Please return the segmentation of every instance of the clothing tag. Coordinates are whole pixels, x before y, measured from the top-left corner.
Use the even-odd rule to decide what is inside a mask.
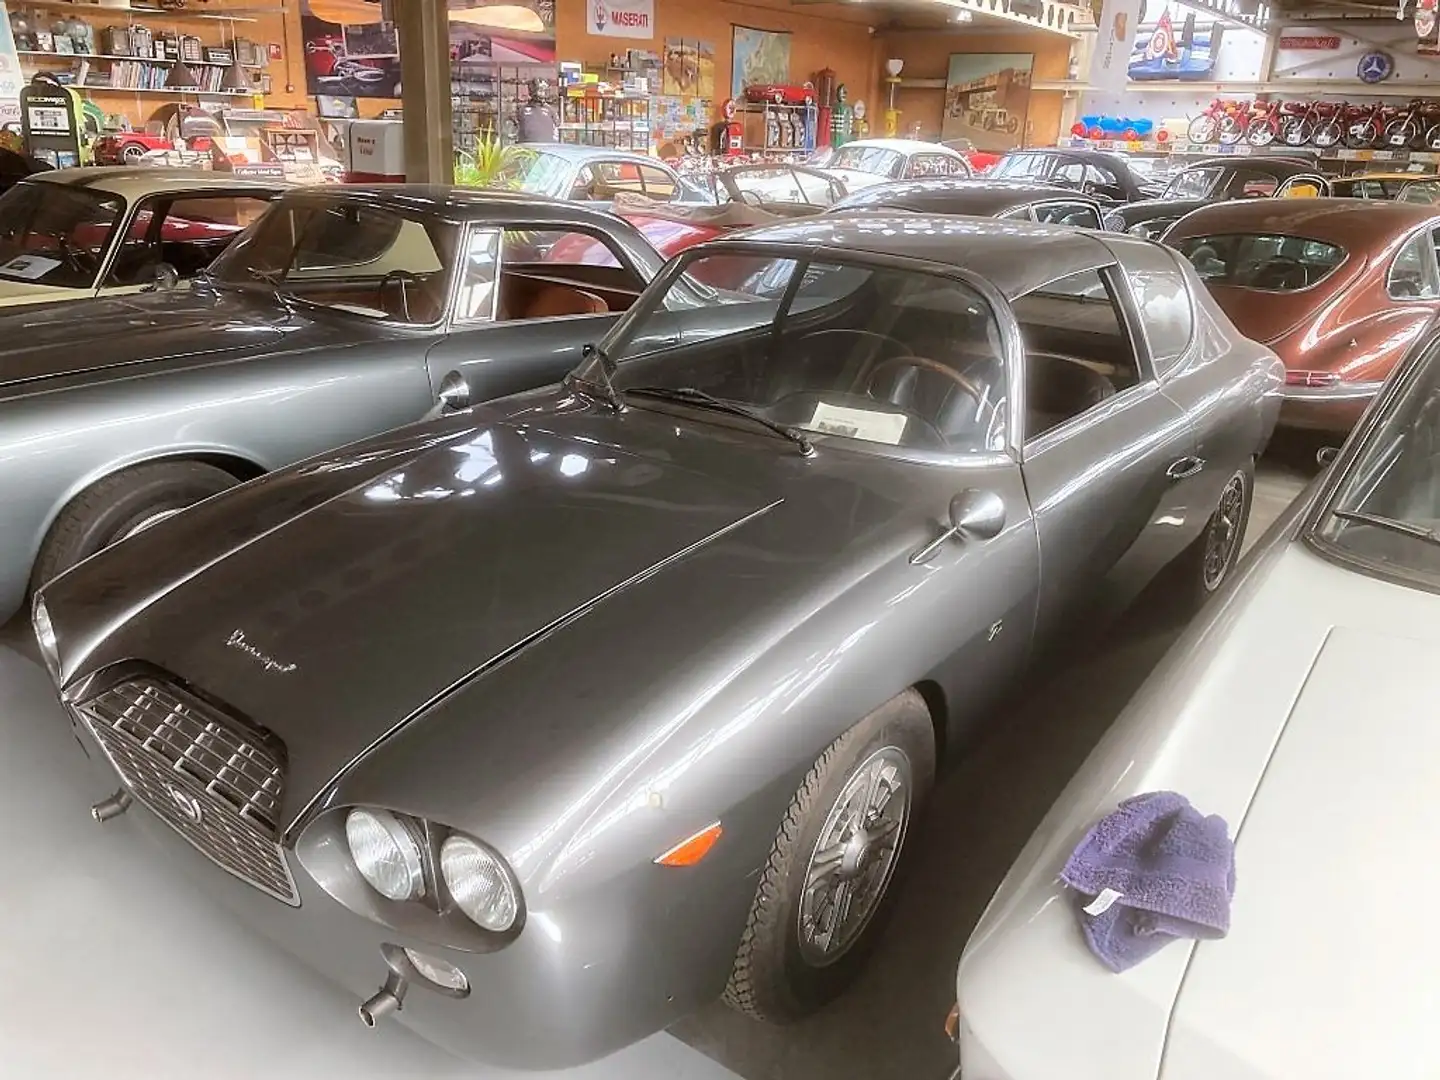
[[[1122,893],[1105,887],[1094,899],[1091,903],[1082,909],[1087,915],[1096,916],[1104,914],[1115,902],[1123,897]]]

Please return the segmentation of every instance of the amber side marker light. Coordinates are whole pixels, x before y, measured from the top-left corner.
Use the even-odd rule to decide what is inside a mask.
[[[696,865],[708,854],[723,833],[723,826],[717,821],[681,841],[654,860],[657,865],[672,867],[684,867]]]

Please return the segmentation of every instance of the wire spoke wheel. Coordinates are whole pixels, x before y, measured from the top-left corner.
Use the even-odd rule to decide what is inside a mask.
[[[841,791],[824,822],[807,867],[798,910],[798,937],[801,957],[811,966],[824,967],[840,959],[857,942],[878,906],[895,869],[910,815],[912,782],[910,760],[900,748],[888,745],[875,751],[852,775]]]
[[[1245,478],[1237,474],[1231,478],[1222,494],[1218,505],[1207,526],[1203,564],[1203,579],[1205,588],[1209,591],[1216,589],[1226,576],[1242,532],[1242,521],[1245,503]]]

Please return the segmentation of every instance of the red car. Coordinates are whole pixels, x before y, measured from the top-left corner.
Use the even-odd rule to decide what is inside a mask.
[[[103,135],[94,142],[94,159],[96,165],[125,165],[137,163],[147,152],[154,150],[171,150],[175,145],[167,138],[142,132],[131,131]]]

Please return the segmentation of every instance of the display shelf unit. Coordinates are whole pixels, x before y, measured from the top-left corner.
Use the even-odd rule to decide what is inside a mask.
[[[560,142],[645,153],[651,148],[650,95],[601,94],[567,95],[561,101],[561,121],[559,127]]]
[[[228,9],[220,6],[204,11],[132,5],[116,6],[72,3],[67,0],[16,0],[13,4],[7,6],[11,14],[29,10],[64,11],[88,18],[92,16],[139,16],[162,19],[255,22],[262,16],[283,15],[289,10],[284,5],[271,8],[240,8]]]
[[[814,104],[789,105],[767,102],[736,102],[736,115],[742,123],[742,149],[748,153],[761,153],[773,155],[806,154],[814,150],[818,110]]]
[[[1329,148],[1280,146],[1256,147],[1246,143],[1228,144],[1199,144],[1185,140],[1157,141],[1095,140],[1068,138],[1059,141],[1061,148],[1091,149],[1135,153],[1166,154],[1177,157],[1223,157],[1258,158],[1271,157],[1312,158],[1318,163],[1413,165],[1440,167],[1440,152],[1336,147]]]
[[[483,61],[459,60],[451,63],[452,127],[454,146],[457,151],[474,155],[481,138],[492,132],[504,146],[518,141],[517,111],[529,96],[529,85],[532,79],[545,79],[553,85],[557,74],[554,66],[541,64],[499,65]]]
[[[171,61],[149,59],[144,61],[134,56],[127,56],[115,54],[87,53],[62,53],[46,50],[17,50],[17,55],[23,58],[45,58],[68,62],[78,60],[133,61],[167,64]],[[228,65],[199,60],[200,61],[186,61],[188,67],[227,67]]]

